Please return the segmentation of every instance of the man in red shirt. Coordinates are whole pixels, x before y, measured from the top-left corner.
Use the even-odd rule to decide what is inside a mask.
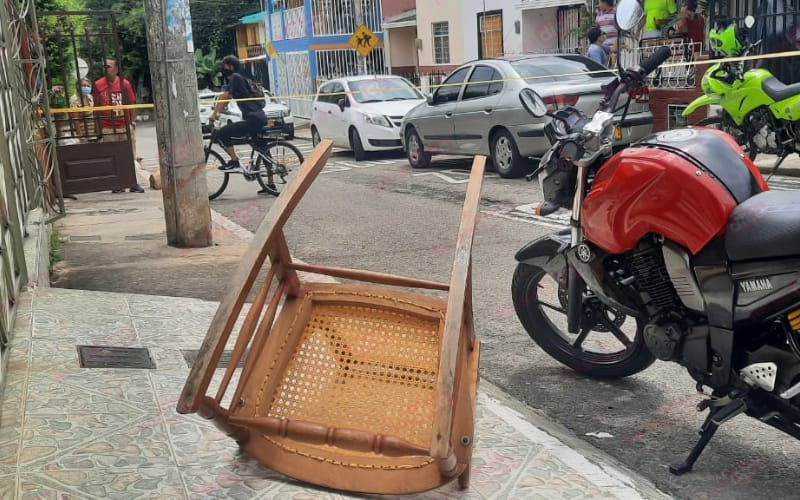
[[[95,106],[112,106],[130,104],[135,103],[135,95],[129,82],[125,79],[118,76],[119,70],[117,60],[108,57],[105,61],[105,76],[99,79],[94,83],[93,94]],[[100,125],[102,129],[103,141],[112,142],[124,141],[128,140],[126,129],[126,119],[131,128],[130,139],[136,169],[135,114],[135,109],[126,110],[117,110],[101,111],[97,113],[100,119]],[[130,188],[131,192],[144,193],[143,189],[138,184]],[[121,192],[121,189],[114,192]]]
[[[703,16],[696,13],[696,0],[684,0],[680,13],[680,20],[677,25],[677,31],[685,35],[689,42],[693,43],[692,49],[699,52],[704,42],[705,34],[705,20]]]

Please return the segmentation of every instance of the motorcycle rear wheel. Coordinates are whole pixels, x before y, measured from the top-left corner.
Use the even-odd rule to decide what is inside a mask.
[[[586,326],[587,321],[583,320],[579,334],[568,334],[566,327],[566,285],[563,281],[566,275],[549,274],[541,268],[525,264],[518,264],[514,274],[512,284],[512,296],[517,316],[529,335],[547,354],[576,371],[593,377],[608,378],[620,378],[636,374],[646,369],[656,360],[646,346],[643,337],[643,326],[638,319],[627,317],[602,305],[595,299],[588,299],[584,311],[592,314],[592,307],[597,312],[596,317],[601,318],[590,327]],[[549,289],[550,301],[546,301],[548,279],[555,286],[558,305],[553,304],[553,291]],[[546,315],[545,309],[560,314],[562,320]],[[592,350],[589,346],[599,346],[607,352]],[[607,348],[616,343],[623,349],[615,350]]]
[[[733,127],[730,126],[723,117],[718,115],[716,116],[709,117],[698,122],[695,126],[701,126],[712,127],[722,131],[732,136],[747,154],[751,161],[754,161],[758,154],[758,150],[752,142],[748,141],[743,145],[741,135],[732,132]]]

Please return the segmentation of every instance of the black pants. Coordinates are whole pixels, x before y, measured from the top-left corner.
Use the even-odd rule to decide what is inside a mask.
[[[249,140],[254,135],[258,133],[266,123],[266,115],[249,115],[242,121],[229,124],[221,128],[218,133],[219,140],[225,147],[229,147],[233,145],[233,138],[239,138]]]

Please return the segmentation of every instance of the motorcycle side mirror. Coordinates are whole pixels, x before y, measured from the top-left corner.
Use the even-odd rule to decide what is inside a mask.
[[[540,118],[547,114],[547,108],[542,98],[533,90],[529,88],[525,88],[520,91],[519,98],[525,110],[535,117]]]
[[[751,29],[755,24],[755,19],[752,15],[748,15],[745,19],[744,22],[745,26],[747,29]]]
[[[615,22],[619,31],[626,32],[632,31],[639,26],[644,14],[643,9],[638,0],[620,0],[616,7]]]

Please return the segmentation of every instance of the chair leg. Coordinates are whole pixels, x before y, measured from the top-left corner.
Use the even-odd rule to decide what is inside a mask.
[[[471,470],[471,464],[466,467],[462,473],[458,478],[458,485],[460,489],[466,489],[469,487]]]

